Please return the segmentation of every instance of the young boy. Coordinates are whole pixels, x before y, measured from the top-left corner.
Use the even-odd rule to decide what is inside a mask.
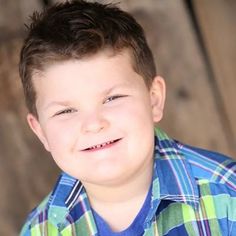
[[[20,235],[44,235],[115,236],[194,235],[236,235],[236,163],[223,155],[184,145],[171,139],[162,131],[153,126],[161,120],[165,101],[165,82],[161,77],[157,76],[152,54],[146,42],[142,28],[131,16],[111,4],[106,5],[79,0],[63,3],[53,6],[41,14],[34,14],[27,38],[22,49],[20,61],[20,72],[29,113],[27,119],[30,127],[50,153],[57,164],[63,171],[54,189],[37,208],[31,212],[22,230]]]

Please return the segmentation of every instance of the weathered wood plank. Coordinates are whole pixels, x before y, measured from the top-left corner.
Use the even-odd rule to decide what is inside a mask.
[[[232,140],[231,145],[236,153],[236,127],[235,123],[236,117],[236,107],[235,105],[236,95],[235,91],[236,87],[236,31],[236,1],[230,0],[225,1],[219,0],[212,1],[198,0],[193,0],[197,17],[200,27],[205,45],[213,71],[213,75],[215,80],[211,83],[215,83],[217,92],[216,97],[219,101],[218,101],[221,111],[224,116],[223,125],[226,125],[226,131]]]
[[[51,189],[55,182],[58,170],[48,153],[46,153],[42,146],[33,134],[27,125],[25,117],[26,111],[23,97],[23,93],[19,78],[17,65],[19,52],[22,41],[21,39],[14,39],[0,45],[0,109],[1,113],[0,118],[0,158],[1,162],[0,169],[0,185],[2,189],[0,192],[0,235],[18,235],[19,230],[27,214]]]
[[[30,0],[32,1],[25,0],[21,0],[17,1],[13,0],[0,0],[0,31],[1,29],[0,37],[0,41],[8,40],[9,39],[13,37],[17,37],[21,35],[23,31],[24,27],[24,23],[28,22],[27,21],[28,15],[32,13],[34,10],[38,10],[42,8],[39,0]]]
[[[42,1],[40,0],[20,0],[19,3],[20,4],[19,7],[20,9],[22,22],[27,23],[28,19],[29,21],[29,17],[34,11],[38,11],[42,10],[43,6]]]

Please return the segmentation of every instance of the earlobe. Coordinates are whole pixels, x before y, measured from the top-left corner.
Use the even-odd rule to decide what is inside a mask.
[[[31,129],[36,135],[42,143],[44,146],[46,150],[50,152],[49,146],[47,140],[40,124],[38,120],[33,114],[29,113],[27,116],[27,121]]]
[[[153,121],[156,123],[160,121],[162,119],[165,102],[166,90],[165,82],[163,78],[159,76],[156,76],[153,80],[150,90],[151,105],[152,107]]]

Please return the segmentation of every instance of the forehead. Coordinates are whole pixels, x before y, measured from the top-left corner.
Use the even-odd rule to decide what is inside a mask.
[[[86,55],[78,59],[75,52],[75,56],[68,57],[68,59],[66,59],[60,55],[56,56],[56,55],[51,58],[45,58],[44,62],[41,62],[39,67],[37,67],[33,70],[32,77],[33,81],[36,78],[44,76],[54,68],[56,67],[60,67],[61,65],[65,65],[73,62],[79,64],[94,64],[94,62],[106,63],[106,62],[110,61],[110,62],[119,60],[128,63],[129,66],[133,67],[134,63],[134,57],[132,51],[128,48],[127,48],[120,50],[116,50],[108,48],[105,49],[97,52],[97,53],[90,55]]]
[[[91,92],[108,89],[113,86],[122,84],[128,86],[135,87],[139,82],[144,83],[142,77],[135,72],[132,65],[132,58],[128,50],[124,50],[119,53],[113,53],[110,51],[101,52],[93,56],[77,60],[69,60],[53,64],[49,66],[43,71],[34,75],[33,80],[37,96],[42,95],[58,96],[59,93],[61,96],[66,94],[70,95],[70,93],[75,94],[79,92],[81,94],[88,94]]]
[[[72,59],[51,63],[44,67],[44,69],[40,71],[35,71],[32,76],[33,84],[37,87],[44,82],[49,80],[52,82],[56,82],[60,81],[63,77],[67,78],[69,83],[71,77],[77,77],[78,80],[83,79],[89,83],[89,77],[94,79],[97,78],[99,79],[99,76],[105,77],[109,77],[111,81],[117,77],[123,76],[136,73],[134,70],[132,57],[129,50],[123,50],[116,53],[110,50],[105,50],[94,55],[80,59]]]

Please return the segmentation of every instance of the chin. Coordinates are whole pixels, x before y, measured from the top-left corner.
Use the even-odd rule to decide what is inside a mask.
[[[97,173],[96,176],[90,176],[86,178],[81,179],[81,182],[86,182],[91,184],[102,185],[113,185],[111,186],[117,185],[122,182],[124,178],[124,174],[120,173],[112,173],[106,172],[106,174],[104,173],[101,174]]]

